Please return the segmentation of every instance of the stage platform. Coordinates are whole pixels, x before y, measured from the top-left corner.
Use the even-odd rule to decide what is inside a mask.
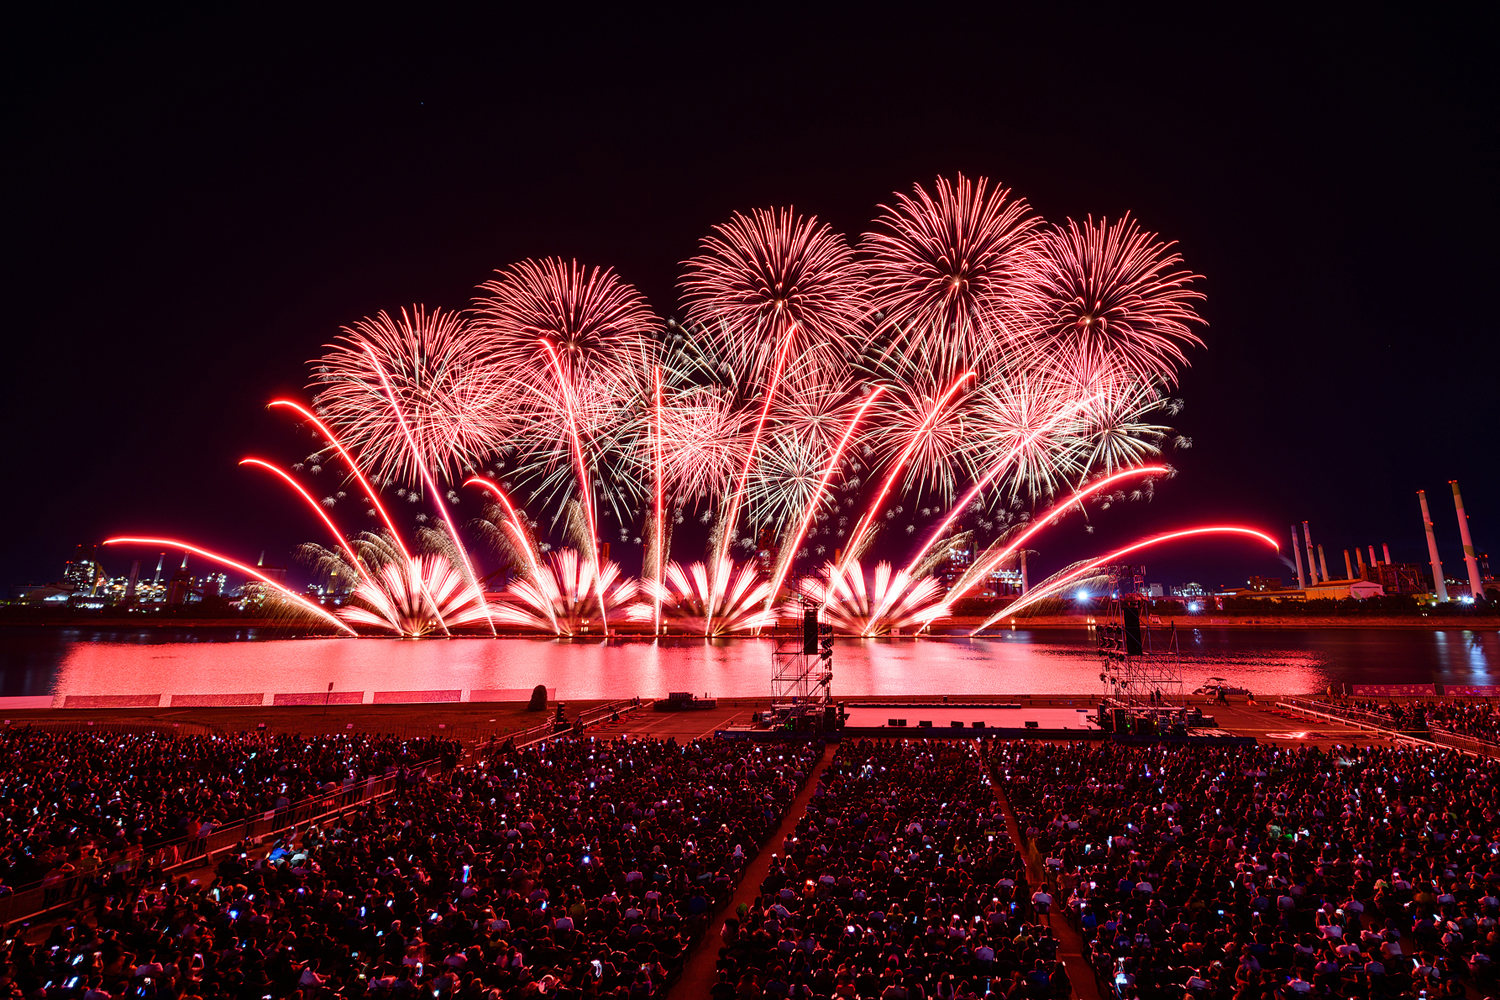
[[[883,704],[848,703],[846,729],[890,729],[898,731],[920,728],[947,729],[1034,729],[1058,731],[1079,730],[1098,730],[1098,726],[1087,719],[1090,710],[1083,708],[1063,708],[1022,705],[1018,703],[928,704],[894,703]],[[892,724],[893,720],[904,722],[904,726]]]

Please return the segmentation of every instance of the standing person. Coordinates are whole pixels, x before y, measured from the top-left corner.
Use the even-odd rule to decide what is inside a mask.
[[[1032,906],[1036,914],[1047,918],[1046,922],[1050,928],[1050,910],[1053,900],[1052,894],[1048,892],[1048,885],[1044,882],[1031,897]]]

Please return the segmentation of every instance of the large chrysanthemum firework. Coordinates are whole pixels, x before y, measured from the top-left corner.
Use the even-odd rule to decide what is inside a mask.
[[[610,269],[587,269],[575,262],[548,258],[522,261],[485,283],[474,305],[476,327],[493,348],[511,393],[516,442],[523,449],[515,469],[545,500],[564,503],[573,497],[584,470],[589,470],[589,511],[600,493],[618,508],[627,507],[633,496],[636,450],[650,385],[646,351],[658,321],[640,294]]]
[[[486,620],[487,610],[476,589],[466,582],[462,573],[442,556],[426,556],[399,560],[385,565],[373,578],[363,581],[352,595],[361,603],[348,605],[338,612],[340,618],[353,625],[368,625],[387,630],[403,637],[416,637]]]
[[[696,562],[685,568],[675,561],[666,565],[664,582],[642,581],[641,588],[645,595],[660,603],[662,623],[668,629],[694,635],[714,636],[749,631],[774,624],[776,614],[765,607],[769,585],[750,562],[738,567],[727,557],[719,559],[712,575],[703,562]],[[646,622],[654,621],[655,609],[652,603],[639,603],[628,610],[631,620]]]
[[[838,632],[867,637],[890,634],[894,630],[924,628],[949,613],[938,582],[928,575],[915,579],[905,571],[893,572],[890,562],[879,562],[868,587],[860,562],[854,558],[841,567],[830,562],[825,565],[827,582],[811,577],[803,579],[802,590],[807,597],[824,605],[824,614]]]
[[[689,323],[715,337],[722,354],[738,369],[752,376],[770,367],[793,323],[791,354],[798,366],[841,365],[870,311],[863,273],[848,242],[814,217],[802,217],[789,208],[736,213],[701,242],[703,252],[684,263],[686,273],[681,282]]]
[[[1071,219],[1065,225],[1047,230],[1040,286],[1045,302],[1047,334],[1076,349],[1104,348],[1116,363],[1128,368],[1141,378],[1155,377],[1174,385],[1178,366],[1186,363],[1183,347],[1203,345],[1190,326],[1203,323],[1194,304],[1205,297],[1190,286],[1199,276],[1178,268],[1183,259],[1153,233],[1143,231],[1129,214],[1114,223],[1090,218],[1082,225]]]
[[[496,623],[567,636],[603,630],[603,621],[623,617],[625,603],[635,596],[638,587],[634,580],[621,580],[619,566],[608,560],[599,566],[600,585],[596,587],[592,560],[582,559],[573,549],[562,549],[541,565],[537,577],[516,581],[507,588],[503,602],[491,610]],[[599,601],[602,593],[606,615],[601,617]]]
[[[558,258],[525,260],[496,273],[498,277],[479,286],[484,293],[474,300],[475,325],[500,359],[515,374],[550,372],[551,362],[541,342],[549,342],[566,374],[583,379],[601,370],[618,368],[658,326],[658,320],[643,297],[609,268],[590,268]]]
[[[876,218],[877,229],[865,236],[861,246],[869,258],[869,273],[875,304],[883,313],[882,331],[897,345],[913,340],[926,340],[947,374],[961,364],[971,366],[1002,355],[1029,331],[1037,305],[1036,281],[1041,247],[1040,221],[1023,199],[1013,197],[1008,189],[959,176],[955,182],[939,177],[932,194],[917,184],[911,197],[901,195]]]
[[[316,391],[316,407],[377,481],[419,484],[418,459],[435,475],[449,477],[481,461],[508,428],[511,395],[495,370],[491,353],[460,314],[416,306],[394,318],[385,311],[347,327],[314,365],[312,386]],[[401,413],[397,414],[386,391],[386,381]],[[410,444],[401,426],[403,420],[411,436]]]

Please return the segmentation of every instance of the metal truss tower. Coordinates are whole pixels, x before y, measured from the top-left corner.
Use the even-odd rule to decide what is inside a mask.
[[[1178,707],[1183,704],[1182,665],[1175,624],[1165,630],[1153,618],[1145,590],[1143,566],[1117,565],[1108,567],[1110,599],[1098,629],[1101,676],[1107,701],[1117,707],[1131,709]]]

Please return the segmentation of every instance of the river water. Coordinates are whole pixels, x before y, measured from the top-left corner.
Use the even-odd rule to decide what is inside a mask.
[[[0,696],[324,692],[331,681],[336,691],[363,691],[368,702],[376,691],[527,689],[543,683],[565,700],[657,696],[676,690],[729,698],[769,694],[772,644],[765,639],[697,640],[571,640],[509,638],[406,641],[391,639],[288,639],[250,629],[237,631],[69,627],[0,629]],[[1259,694],[1310,693],[1338,683],[1500,684],[1500,633],[1495,629],[1206,629],[1180,631],[1181,673],[1189,689],[1216,675]],[[837,695],[987,695],[1044,693],[1094,695],[1101,691],[1093,634],[1086,627],[1007,631],[980,639],[949,637],[885,640],[838,639],[835,647],[833,692]]]

